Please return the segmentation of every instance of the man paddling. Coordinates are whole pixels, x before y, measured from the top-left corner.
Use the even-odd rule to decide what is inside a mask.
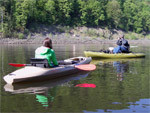
[[[128,42],[124,37],[124,35],[121,35],[118,40],[117,43],[118,46],[115,48],[114,48],[113,52],[114,54],[119,53],[129,53],[129,49],[130,45],[129,46]]]

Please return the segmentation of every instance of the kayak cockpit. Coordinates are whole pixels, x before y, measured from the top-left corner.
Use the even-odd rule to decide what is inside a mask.
[[[39,67],[46,68],[50,68],[49,64],[47,59],[39,58],[31,58],[30,61],[31,66]],[[85,60],[87,60],[83,57],[73,57],[75,58],[65,59],[67,60],[58,61],[58,65],[62,66],[63,65],[70,65],[77,64]]]

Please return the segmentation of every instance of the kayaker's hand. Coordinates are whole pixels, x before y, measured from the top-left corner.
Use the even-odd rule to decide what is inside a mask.
[[[118,37],[118,41],[119,40],[122,38]]]

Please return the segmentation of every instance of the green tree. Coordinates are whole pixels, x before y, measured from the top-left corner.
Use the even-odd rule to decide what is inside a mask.
[[[3,28],[1,28],[3,36],[4,37],[10,37],[11,36],[11,32],[14,28],[14,23],[13,12],[15,8],[14,5],[14,0],[6,0],[4,1],[0,1],[0,11],[1,9],[0,13],[1,11],[1,17],[0,15],[1,19],[0,18],[1,22],[1,27]]]
[[[69,25],[71,21],[71,15],[70,15],[73,11],[73,1],[75,0],[58,0],[58,4],[56,8],[57,8],[57,13],[58,17],[56,18],[59,18],[59,24],[65,25]]]
[[[80,5],[80,12],[81,16],[80,17],[83,25],[95,26],[96,24],[96,26],[100,24],[98,23],[101,22],[105,20],[105,17],[103,7],[104,7],[102,3],[101,5],[101,1],[100,3],[99,0],[88,0],[84,1],[82,0],[78,0]]]
[[[122,30],[131,31],[139,33],[144,33],[144,32],[148,33],[150,30],[150,1],[148,0],[0,0],[0,15],[1,13],[0,20],[1,20],[0,25],[1,29],[0,30],[1,34],[4,34],[5,37],[9,37],[14,36],[16,32],[20,31],[23,33],[28,30],[25,29],[29,28],[32,23],[36,23],[34,24],[37,28],[39,24],[56,25],[64,25],[75,26],[73,25],[79,26],[102,27],[117,28],[117,29],[121,28]]]
[[[139,10],[138,4],[137,6],[134,2],[134,0],[126,0],[126,2],[124,4],[124,15],[126,22],[126,27],[125,27],[127,31],[130,30],[134,31],[132,30],[134,30],[134,26],[135,18],[138,18],[136,16],[138,13],[140,9]]]
[[[71,21],[70,25],[78,25],[76,26],[81,25],[80,15],[80,11],[79,8],[80,10],[80,5],[78,1],[79,0],[75,0],[71,3],[73,3],[72,12],[70,13],[71,19],[70,23]]]
[[[45,5],[45,10],[47,13],[47,19],[49,24],[53,24],[57,23],[58,20],[57,19],[56,13],[57,15],[56,8],[56,4],[54,0],[47,0],[46,4]]]
[[[145,31],[149,31],[150,20],[149,19],[150,15],[149,17],[150,14],[148,12],[150,11],[149,6],[150,5],[145,4],[145,2],[130,0],[126,0],[126,2],[124,4],[124,14],[127,21],[126,25],[126,29],[129,30],[134,31],[138,33],[139,33],[145,30]]]
[[[118,27],[120,23],[120,21],[122,17],[122,12],[120,8],[120,4],[115,0],[113,0],[109,2],[108,3],[106,7],[106,9],[107,17],[110,22],[109,22],[111,26],[114,26],[115,28],[119,28]]]
[[[32,23],[35,22],[37,22],[37,19],[36,18],[38,17],[37,10],[37,4],[36,0],[29,0],[29,2],[27,4],[29,12],[28,15],[27,26]]]
[[[45,10],[45,5],[47,2],[47,0],[36,0],[36,9],[34,13],[36,14],[34,14],[35,18],[35,22],[42,23],[42,24],[47,23],[47,12]]]
[[[143,30],[147,32],[149,32],[150,30],[150,12],[149,14],[150,11],[146,10],[145,10],[142,15],[143,17],[143,28],[144,26]]]
[[[14,18],[15,16],[16,29],[23,32],[25,30],[27,22],[29,12],[28,5],[29,1],[28,0],[20,1],[16,0],[15,6],[16,10],[15,8]]]
[[[148,32],[150,31],[150,12],[149,14],[150,10],[149,5],[142,3],[140,4],[142,8],[141,9],[137,15],[135,27],[137,33],[138,32],[139,33],[143,31]]]

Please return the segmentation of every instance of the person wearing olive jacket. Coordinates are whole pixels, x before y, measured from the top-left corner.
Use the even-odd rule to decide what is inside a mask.
[[[56,57],[55,52],[52,48],[52,40],[50,38],[46,38],[43,42],[43,46],[39,47],[35,50],[35,58],[46,58],[48,61],[50,67],[54,67],[59,65],[58,64]]]

